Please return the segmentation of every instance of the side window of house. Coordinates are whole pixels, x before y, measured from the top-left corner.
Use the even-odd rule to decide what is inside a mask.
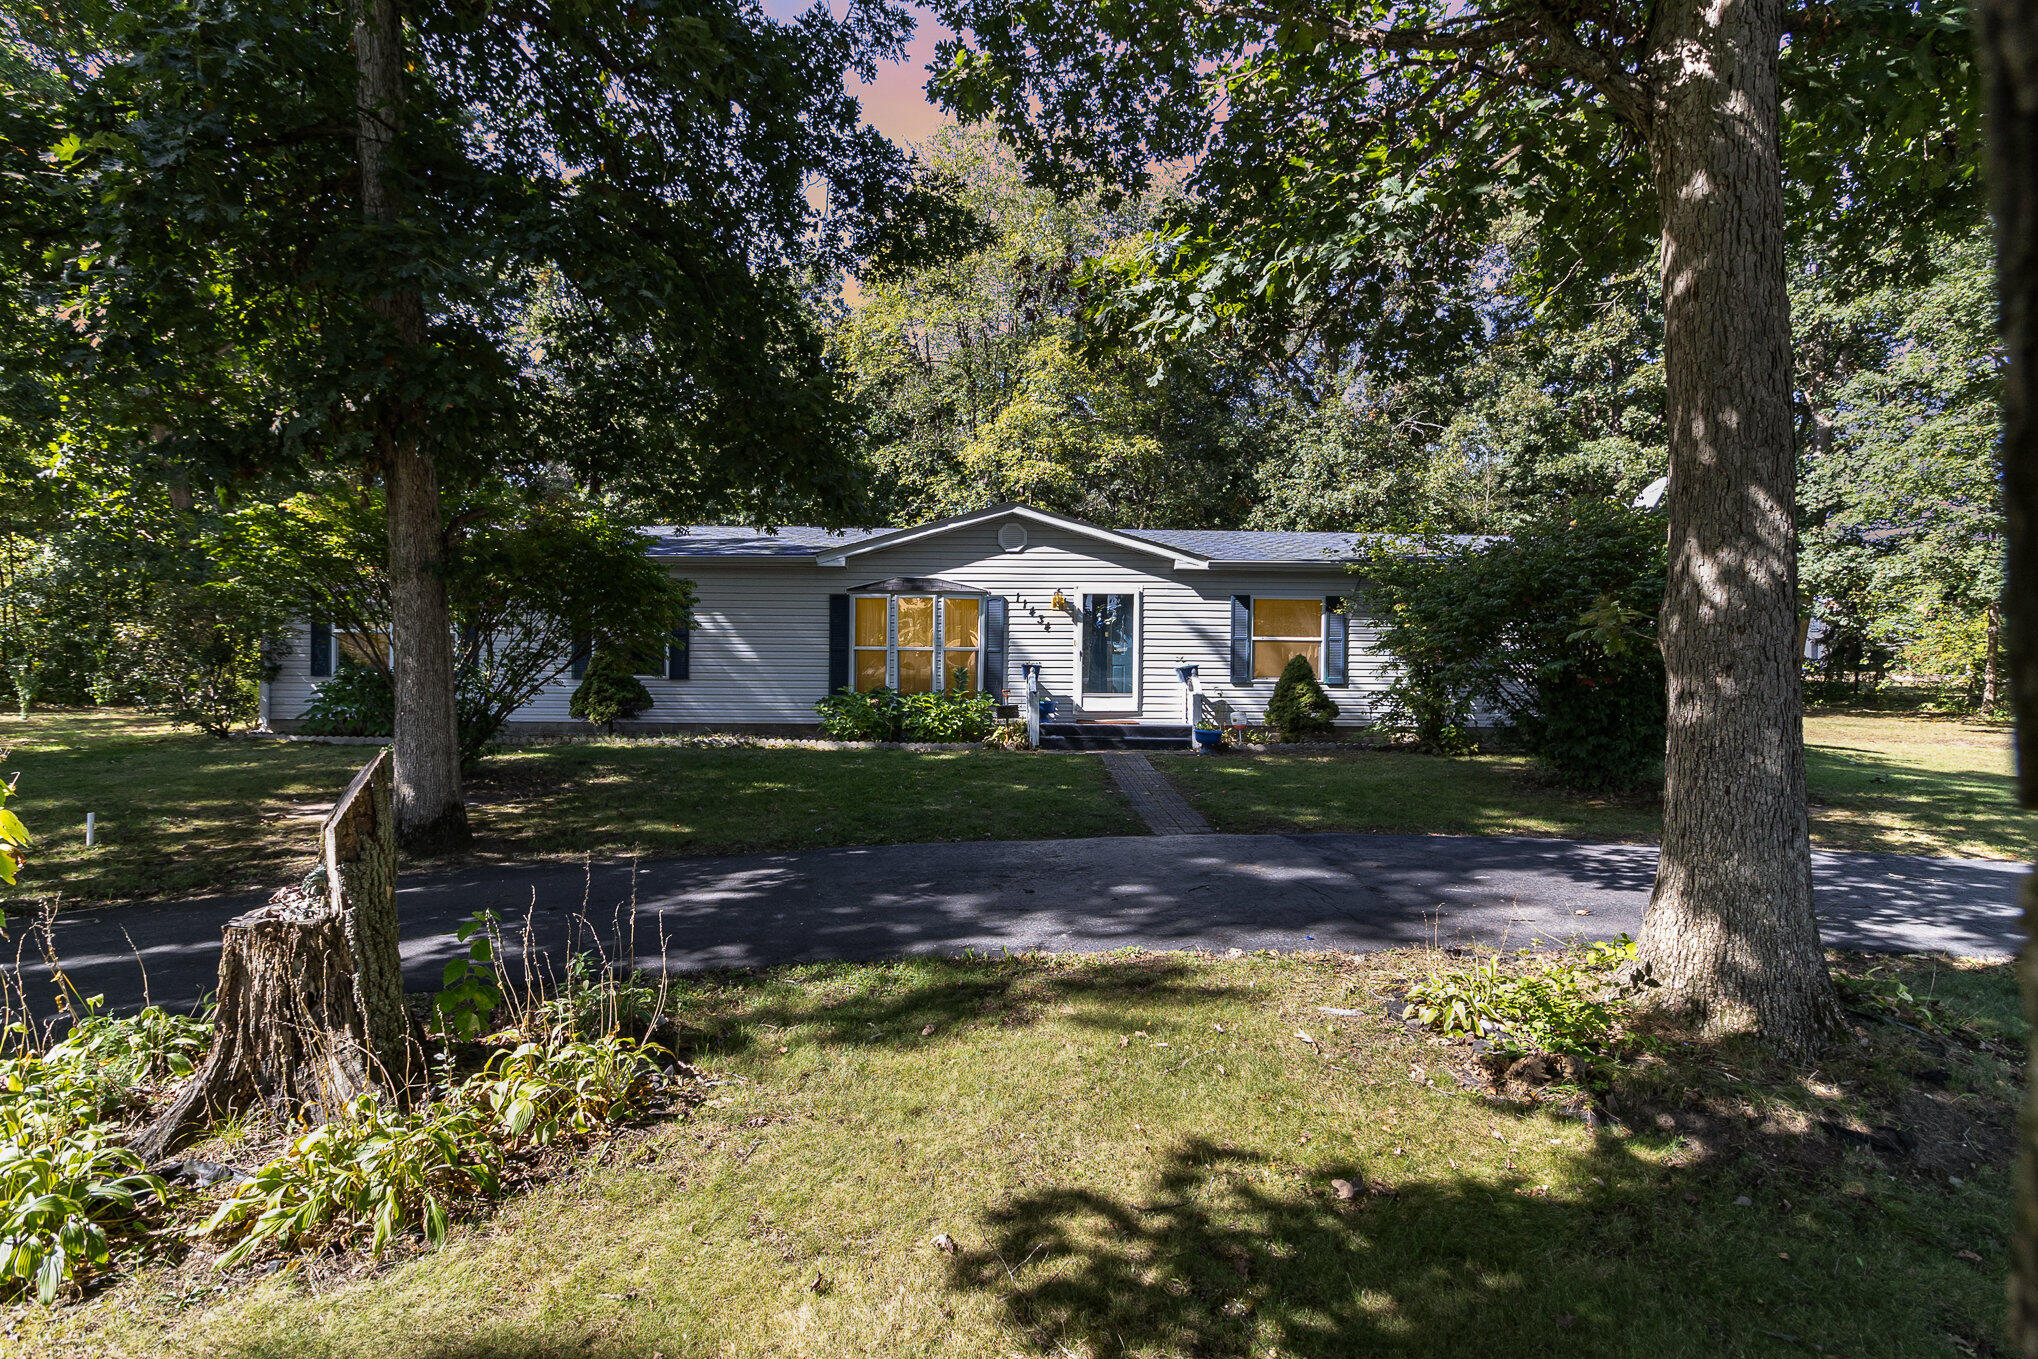
[[[888,599],[876,596],[862,596],[854,598],[852,683],[858,691],[865,692],[886,686],[888,678]]]
[[[1322,598],[1284,599],[1255,596],[1252,601],[1252,641],[1253,675],[1254,680],[1277,679],[1290,659],[1297,655],[1305,656],[1315,672],[1322,674],[1322,634],[1324,605]]]
[[[335,629],[331,635],[338,666],[386,667],[392,662],[390,636],[386,631],[367,632]]]

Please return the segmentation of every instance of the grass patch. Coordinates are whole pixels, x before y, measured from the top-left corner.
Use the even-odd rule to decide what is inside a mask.
[[[705,1356],[1726,1355],[1840,1353],[1862,1359],[1999,1348],[2011,1185],[1996,1156],[2010,1129],[2015,1063],[1962,1043],[1926,1051],[1910,1031],[1870,1019],[1813,1074],[1766,1069],[1746,1054],[1669,1048],[1614,1094],[1623,1125],[1592,1130],[1545,1102],[1508,1100],[1452,1079],[1469,1051],[1390,1019],[1381,999],[1434,961],[1408,954],[1356,958],[1121,956],[1087,961],[1021,958],[814,966],[682,982],[679,1015],[695,1062],[733,1080],[687,1119],[597,1153],[484,1222],[454,1226],[446,1249],[313,1284],[295,1265],[265,1277],[145,1267],[78,1308],[16,1315],[15,1341],[24,1353],[407,1359]],[[1881,958],[1841,964],[1890,977],[2022,1042],[2009,968]],[[1890,1157],[1821,1129],[1890,1119],[1893,1090],[1928,1100],[1945,1126],[1973,1131]]]
[[[1445,758],[1389,750],[1218,757],[1170,757],[1163,767],[1217,829],[1227,831],[1355,831],[1556,836],[1605,841],[1652,842],[1660,834],[1660,804],[1650,800],[1591,798],[1557,788],[1525,756],[1497,755]],[[1805,719],[1813,843],[1826,847],[1979,858],[2026,859],[2033,853],[2032,818],[2016,805],[2008,729],[2002,725],[1886,714],[1813,714]]]
[[[1017,839],[1143,832],[1094,757],[983,752],[835,751],[771,748],[710,748],[612,741],[514,749],[486,762],[469,788],[477,858],[527,859],[585,854],[671,856],[910,841]],[[5,767],[22,773],[17,809],[37,838],[30,867],[12,901],[23,906],[50,895],[79,904],[280,885],[308,867],[319,819],[371,751],[365,747],[214,739],[131,713],[82,710],[0,721],[0,749],[13,748]],[[87,811],[97,812],[101,844],[86,850],[82,824]]]

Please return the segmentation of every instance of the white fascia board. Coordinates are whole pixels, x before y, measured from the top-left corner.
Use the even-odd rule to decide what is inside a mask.
[[[885,548],[899,546],[1003,517],[1010,516],[1061,529],[1145,554],[1167,558],[1177,570],[1206,570],[1213,564],[1207,559],[1183,555],[1176,550],[1070,518],[1026,507],[1009,505],[995,507],[964,516],[899,531],[853,545],[841,551],[817,555],[815,564],[822,567],[844,567],[850,557]]]

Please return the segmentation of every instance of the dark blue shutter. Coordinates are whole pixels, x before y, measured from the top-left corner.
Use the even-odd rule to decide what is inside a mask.
[[[666,670],[666,678],[670,680],[686,680],[690,678],[690,633],[687,627],[683,626],[672,630],[668,644]]]
[[[333,649],[330,623],[322,620],[313,620],[310,624],[309,639],[310,643],[308,672],[311,677],[318,678],[329,677],[333,674]]]
[[[1344,599],[1337,596],[1325,597],[1325,639],[1322,682],[1328,685],[1343,686],[1348,684],[1348,637],[1347,618],[1343,610]]]
[[[576,639],[575,649],[570,659],[568,669],[570,678],[576,681],[585,678],[591,656],[591,641],[585,638]]]
[[[1231,683],[1235,685],[1250,685],[1253,679],[1252,636],[1252,601],[1249,595],[1233,595],[1231,603]]]
[[[828,692],[832,694],[850,685],[850,595],[845,594],[830,594],[828,602],[828,622],[829,644],[828,659],[829,675]]]
[[[988,691],[994,693],[1003,703],[1006,687],[1008,616],[1008,601],[1002,596],[990,596],[985,599],[983,608],[984,650],[982,685]]]

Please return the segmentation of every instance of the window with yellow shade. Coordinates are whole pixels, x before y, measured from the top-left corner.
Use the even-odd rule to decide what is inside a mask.
[[[983,607],[981,598],[969,596],[923,595],[853,595],[852,672],[854,685],[861,692],[888,685],[901,693],[913,694],[957,687],[956,672],[962,672],[962,688],[978,689],[981,666]]]
[[[927,596],[901,596],[896,599],[897,621],[896,646],[897,668],[897,691],[906,694],[931,692],[935,686],[935,599]]]
[[[1256,597],[1252,601],[1252,646],[1254,679],[1277,679],[1291,658],[1297,655],[1304,656],[1319,676],[1321,672],[1321,650],[1324,606],[1321,598],[1287,599]]]
[[[981,635],[981,601],[975,598],[948,597],[943,600],[944,614],[943,642],[944,660],[942,688],[979,689],[978,662]],[[958,686],[958,671],[962,680]]]
[[[861,692],[887,686],[889,676],[889,602],[887,598],[866,596],[854,599],[854,687]]]

